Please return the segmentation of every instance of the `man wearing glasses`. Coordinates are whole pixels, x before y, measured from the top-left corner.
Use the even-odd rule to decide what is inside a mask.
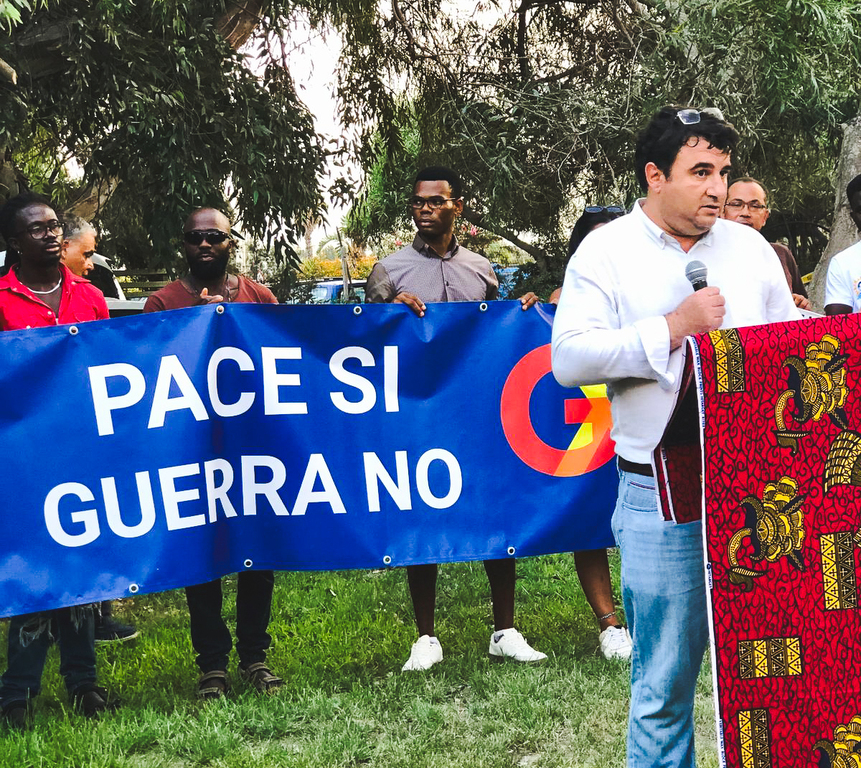
[[[723,216],[728,220],[737,222],[761,231],[768,219],[770,212],[767,203],[767,192],[760,182],[750,177],[744,177],[734,180],[729,188]],[[796,305],[802,309],[810,309],[810,303],[795,258],[788,247],[779,243],[769,243],[782,263],[787,282]]]
[[[403,303],[422,318],[428,302],[483,301],[497,299],[498,283],[489,260],[459,245],[454,234],[455,221],[464,208],[460,177],[449,168],[428,166],[417,174],[409,204],[418,233],[411,244],[374,265],[366,285],[366,301]],[[525,662],[535,662],[546,659],[546,655],[534,650],[514,627],[515,581],[515,559],[483,561],[491,588],[495,630],[490,639],[489,652],[491,656]],[[443,659],[442,648],[435,634],[434,616],[438,566],[434,564],[407,566],[407,575],[419,636],[402,671],[425,671]],[[534,294],[528,294],[520,300],[525,310],[538,301]]]
[[[31,192],[11,198],[0,210],[0,232],[7,246],[5,273],[0,280],[0,331],[29,329],[108,318],[108,310],[103,295],[86,280],[73,274],[61,261],[63,226],[49,201]],[[96,684],[96,665],[93,605],[83,605],[13,617],[9,620],[7,668],[0,682],[0,701],[3,717],[10,727],[20,729],[28,727],[32,702],[41,692],[41,681],[48,650],[56,637],[61,657],[60,670],[73,706],[88,717],[97,717],[116,708],[116,702],[110,700],[106,690]],[[12,500],[9,513],[37,515],[42,511],[15,509]]]
[[[154,293],[146,302],[144,312],[177,309],[221,302],[278,303],[268,288],[242,276],[228,273],[228,265],[235,243],[230,234],[230,221],[222,212],[211,208],[202,208],[193,212],[185,223],[183,237],[189,273]],[[242,571],[237,578],[237,647],[240,674],[261,692],[272,692],[284,682],[272,673],[265,661],[271,638],[267,632],[270,617],[274,578],[273,571]],[[197,663],[201,672],[197,694],[203,700],[215,700],[228,693],[227,667],[231,646],[231,635],[222,617],[222,582],[218,580],[186,588],[192,644],[197,654]]]
[[[780,266],[767,242],[750,228],[735,225],[719,218],[726,195],[731,156],[739,138],[736,130],[716,111],[663,107],[637,137],[634,171],[646,197],[637,202],[630,213],[591,233],[568,264],[552,333],[553,375],[566,387],[606,381],[610,394],[621,485],[611,524],[622,554],[622,588],[625,611],[633,643],[627,759],[629,768],[695,768],[693,706],[696,681],[709,635],[701,521],[685,524],[666,523],[659,511],[652,458],[670,416],[683,365],[682,347],[685,336],[717,329],[761,324],[799,318]],[[686,277],[686,266],[696,259],[708,268],[708,286],[695,291]]]
[[[143,312],[149,312],[188,307],[221,302],[277,303],[277,299],[269,289],[243,276],[228,273],[228,263],[236,244],[230,235],[230,222],[224,214],[212,208],[201,208],[190,215],[184,227],[183,240],[188,270],[185,276],[169,284],[148,298]]]

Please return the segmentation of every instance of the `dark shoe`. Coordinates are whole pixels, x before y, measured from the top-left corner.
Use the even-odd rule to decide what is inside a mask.
[[[115,711],[119,706],[119,702],[115,700],[108,700],[108,694],[105,688],[91,684],[86,684],[75,690],[72,695],[72,702],[75,709],[86,717],[91,718],[97,718],[104,713]]]
[[[273,674],[263,661],[246,666],[239,666],[240,676],[249,683],[257,690],[262,693],[271,693],[283,686],[283,680]]]
[[[211,701],[223,698],[228,693],[229,687],[225,670],[214,670],[205,673],[199,678],[197,693],[198,698],[204,701]]]
[[[135,627],[131,625],[127,625],[114,620],[112,617],[108,616],[100,619],[97,617],[95,629],[95,641],[97,644],[109,642],[124,641],[130,640],[137,637],[139,633]]]
[[[14,701],[2,710],[3,717],[9,729],[21,731],[26,730],[30,727],[29,711],[25,702],[21,701]]]

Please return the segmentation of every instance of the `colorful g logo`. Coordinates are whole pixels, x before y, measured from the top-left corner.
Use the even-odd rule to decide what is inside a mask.
[[[500,412],[503,431],[512,450],[525,464],[542,473],[559,477],[569,477],[589,473],[607,462],[614,456],[614,443],[610,437],[611,423],[610,406],[604,385],[582,386],[581,390],[586,398],[565,399],[565,424],[581,424],[567,449],[555,448],[544,442],[535,431],[530,416],[530,402],[533,391],[540,380],[551,372],[551,350],[548,344],[527,353],[513,368],[504,385],[501,398]]]

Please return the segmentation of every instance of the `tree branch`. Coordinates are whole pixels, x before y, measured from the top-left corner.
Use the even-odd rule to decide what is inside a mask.
[[[543,271],[548,268],[548,259],[545,251],[521,239],[515,234],[487,220],[485,216],[466,206],[463,211],[462,215],[465,220],[510,242],[533,257]]]
[[[526,37],[528,24],[527,19],[527,11],[529,7],[529,0],[524,0],[521,4],[517,11],[518,21],[516,47],[516,51],[521,78],[524,82],[529,79],[530,73],[526,51]]]
[[[15,85],[17,84],[17,74],[14,68],[2,59],[0,59],[0,76]]]

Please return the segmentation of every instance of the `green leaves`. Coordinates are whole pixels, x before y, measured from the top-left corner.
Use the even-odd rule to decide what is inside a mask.
[[[19,155],[34,147],[40,128],[49,139],[39,144],[44,156],[57,162],[70,153],[84,169],[83,186],[116,180],[134,190],[122,195],[99,214],[104,233],[126,246],[120,256],[172,267],[177,236],[188,213],[200,205],[231,206],[246,229],[282,257],[289,257],[302,229],[297,223],[307,210],[318,210],[322,203],[319,187],[323,153],[310,116],[299,101],[288,73],[271,61],[259,75],[251,72],[244,57],[234,52],[216,30],[218,5],[202,0],[163,0],[147,3],[124,0],[53,0],[48,9],[30,15],[20,29],[35,38],[46,29],[64,30],[59,45],[47,50],[36,41],[23,47],[10,41],[0,42],[0,57],[8,55],[22,67],[21,96],[28,112],[13,124],[0,125],[0,135]],[[45,53],[51,57],[53,70],[49,76],[39,69]],[[64,200],[73,198],[73,190],[56,187],[50,191]],[[120,233],[132,229],[138,237],[132,244]],[[6,95],[0,90],[0,113],[5,113]]]

